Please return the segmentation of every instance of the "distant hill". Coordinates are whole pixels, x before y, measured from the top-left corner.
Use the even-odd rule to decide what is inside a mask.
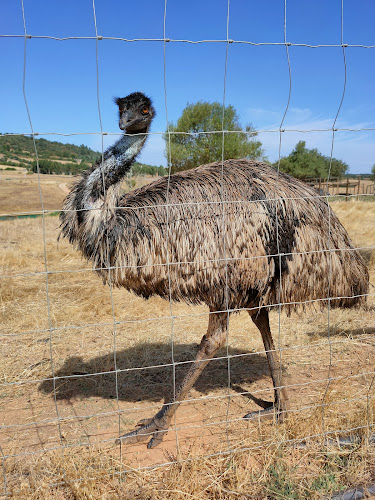
[[[50,141],[43,138],[35,139],[38,155],[40,172],[44,174],[76,174],[86,169],[94,163],[101,157],[101,153],[95,151],[84,145],[78,146],[71,144],[65,144],[55,141]],[[0,164],[10,167],[22,167],[34,172],[36,172],[37,168],[33,138],[28,136],[18,135],[4,135],[0,134]],[[163,167],[158,167],[139,163],[135,163],[133,167],[133,175],[165,175],[166,171]]]
[[[41,137],[40,139],[35,139],[41,173],[75,174],[88,167],[100,157],[100,153],[92,150],[84,145],[78,146],[70,144],[65,144],[55,141],[50,141]],[[34,145],[32,137],[20,135],[0,135],[0,163],[9,166],[17,166],[26,168],[31,171],[36,171],[36,161]]]
[[[78,146],[71,144],[65,144],[55,141],[50,141],[44,138],[36,139],[36,145],[39,157],[47,159],[70,160],[77,160],[86,161],[92,163],[101,155],[84,145]],[[24,157],[30,157],[30,160],[35,159],[35,151],[32,137],[20,135],[0,135],[0,153],[9,158]]]

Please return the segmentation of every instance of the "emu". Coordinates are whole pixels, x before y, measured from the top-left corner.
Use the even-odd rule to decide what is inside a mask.
[[[362,257],[354,248],[347,233],[326,201],[312,188],[262,162],[245,159],[233,159],[201,166],[195,169],[162,178],[124,195],[119,185],[144,145],[155,112],[151,100],[142,93],[136,92],[122,98],[114,99],[119,109],[119,128],[125,132],[116,143],[105,151],[103,158],[79,176],[65,200],[60,217],[62,234],[90,261],[105,283],[109,281],[144,298],[157,295],[167,300],[184,301],[189,304],[206,304],[210,311],[207,331],[201,341],[196,358],[189,369],[172,402],[164,405],[154,417],[140,422],[137,429],[118,438],[129,444],[150,439],[148,448],[159,444],[168,430],[172,417],[208,362],[225,343],[229,315],[241,309],[246,309],[262,336],[274,388],[274,402],[258,400],[261,414],[282,417],[288,409],[288,397],[269,325],[269,311],[273,306],[282,307],[287,313],[312,303],[321,308],[329,302],[331,307],[352,307],[362,305],[368,290],[368,272]],[[244,416],[251,419],[253,413]]]

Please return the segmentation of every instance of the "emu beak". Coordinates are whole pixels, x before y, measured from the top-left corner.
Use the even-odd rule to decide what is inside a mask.
[[[122,130],[126,130],[126,128],[130,125],[131,125],[134,120],[134,114],[128,110],[121,115],[119,122],[119,128]]]

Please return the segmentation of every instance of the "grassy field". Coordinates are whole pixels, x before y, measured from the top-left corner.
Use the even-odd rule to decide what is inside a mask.
[[[53,212],[59,210],[71,184],[74,180],[74,176],[62,175],[55,175],[41,174],[39,178],[37,174],[33,173],[29,173],[23,168],[14,167],[14,170],[0,170],[0,216],[11,214],[37,213],[42,210],[41,197],[43,201],[43,209]],[[135,187],[140,187],[154,180],[152,177],[140,177],[135,180]],[[129,187],[125,181],[123,186],[125,190],[129,190]],[[0,164],[0,169],[4,169],[7,167]]]
[[[271,315],[271,326],[281,354],[292,405],[290,416],[283,424],[264,420],[246,422],[241,417],[256,408],[247,392],[266,399],[272,398],[272,386],[260,336],[245,313],[233,316],[230,323],[229,352],[230,386],[228,390],[228,365],[226,348],[210,364],[177,414],[173,427],[159,447],[148,451],[144,445],[118,446],[114,442],[119,433],[132,429],[139,419],[152,416],[173,391],[172,360],[176,362],[176,380],[181,379],[195,353],[208,321],[206,308],[172,304],[173,325],[169,303],[155,297],[145,301],[123,290],[105,288],[87,263],[64,241],[58,241],[58,217],[42,217],[1,221],[1,291],[2,355],[0,398],[1,419],[0,440],[3,463],[0,488],[17,498],[38,499],[141,498],[322,498],[335,491],[375,481],[375,452],[367,438],[374,421],[375,295],[369,297],[367,310],[331,310],[328,329],[328,312],[302,312],[288,317],[275,311]],[[357,246],[366,247],[362,251],[370,270],[370,280],[375,283],[375,202],[333,202],[333,207]],[[30,188],[36,176],[9,175],[0,185],[1,213],[40,210],[40,201]],[[68,181],[65,176],[43,176],[41,185],[46,209],[59,210]],[[355,444],[340,447],[336,441],[340,437],[355,439]],[[173,326],[173,359],[170,346]],[[323,432],[331,440],[325,443]],[[46,280],[45,262],[49,272]]]

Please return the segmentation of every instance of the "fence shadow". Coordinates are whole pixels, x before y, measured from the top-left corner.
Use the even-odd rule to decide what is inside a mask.
[[[143,401],[157,402],[163,399],[169,401],[173,393],[173,366],[156,366],[171,364],[171,346],[163,343],[144,343],[116,353],[116,364],[119,369],[129,370],[117,374],[117,383],[119,390],[119,399],[132,402]],[[85,362],[80,356],[74,356],[67,359],[61,369],[55,372],[55,377],[62,377],[55,380],[56,395],[58,399],[98,397],[109,399],[116,399],[116,375],[114,371],[114,352],[106,354]],[[264,377],[269,377],[269,372],[266,356],[245,352],[229,347],[229,355],[233,356],[230,361],[230,371],[231,383],[236,386],[249,386],[255,381]],[[228,386],[228,364],[227,359],[218,359],[214,358],[204,370],[194,387],[203,394]],[[179,344],[174,347],[174,362],[188,362],[175,366],[176,384],[180,382],[194,359],[198,346],[190,344]],[[45,380],[39,386],[39,391],[46,393],[53,393],[53,380]],[[224,348],[217,356],[226,356],[227,352]]]

